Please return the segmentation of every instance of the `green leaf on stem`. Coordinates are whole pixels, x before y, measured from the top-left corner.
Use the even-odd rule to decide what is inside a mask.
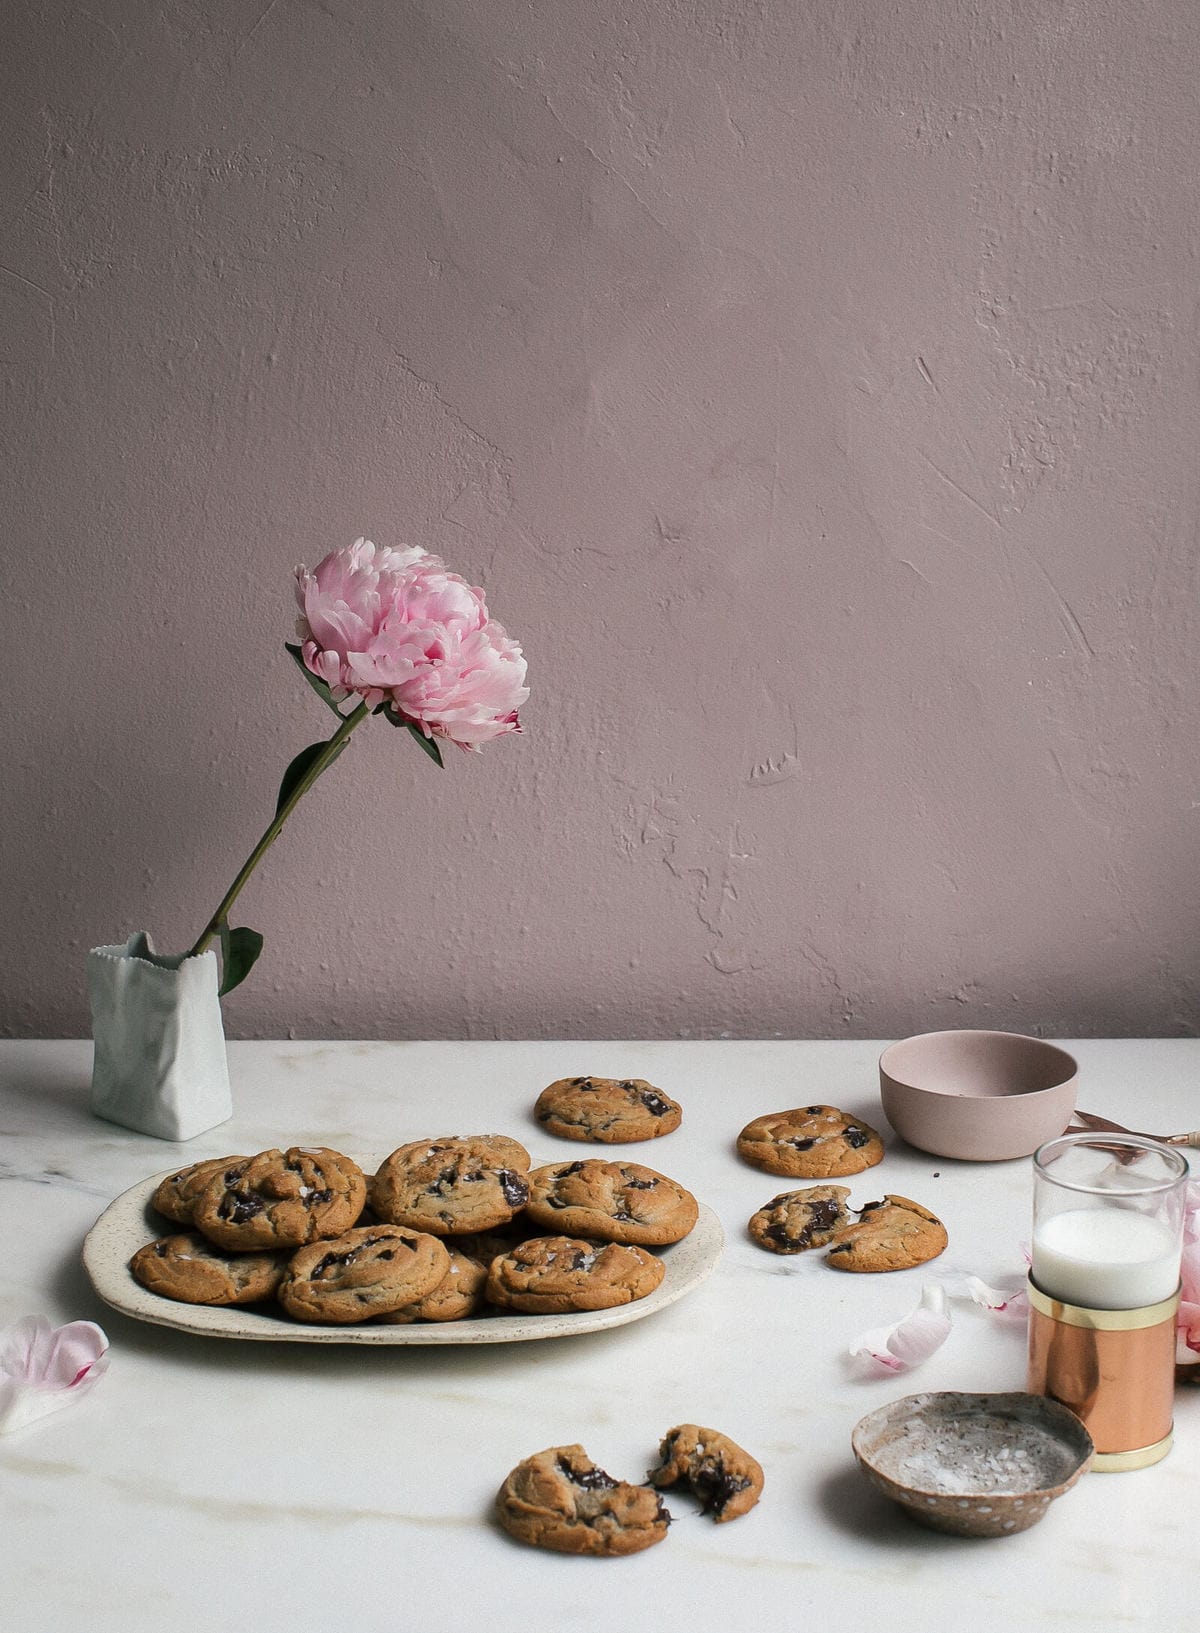
[[[441,769],[443,765],[443,760],[439,744],[435,738],[425,736],[417,726],[410,722],[405,722],[410,732],[418,744]]]
[[[375,713],[382,713],[392,726],[407,728],[415,740],[424,751],[440,768],[444,768],[441,750],[436,738],[426,737],[416,724],[408,720],[394,710],[390,703],[386,702],[376,707]]]
[[[313,673],[305,664],[300,646],[285,642],[285,649],[294,659],[308,683],[325,704],[340,718],[344,717],[327,683]]]
[[[247,927],[230,928],[227,920],[221,920],[220,933],[222,953],[222,979],[218,996],[224,996],[238,986],[246,977],[261,953],[264,943],[264,938],[261,933]]]
[[[281,781],[275,812],[277,817],[300,783],[308,774],[312,766],[329,747],[329,741],[325,740],[311,744],[299,753],[288,766]],[[345,748],[344,741],[329,756],[328,762],[317,775],[323,774]]]

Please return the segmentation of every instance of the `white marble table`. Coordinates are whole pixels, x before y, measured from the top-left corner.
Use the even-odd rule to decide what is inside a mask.
[[[1122,1475],[1089,1475],[1029,1533],[992,1541],[963,1541],[919,1529],[866,1486],[850,1458],[849,1431],[866,1410],[919,1388],[989,1390],[1023,1387],[1024,1336],[972,1306],[958,1306],[949,1342],[916,1373],[865,1382],[848,1371],[843,1352],[852,1337],[916,1304],[925,1271],[878,1277],[837,1276],[814,1256],[780,1259],[755,1248],[743,1231],[748,1214],[784,1186],[738,1162],[730,1142],[751,1115],[819,1099],[879,1121],[874,1042],[231,1044],[235,1119],[181,1148],[95,1121],[87,1111],[88,1043],[0,1042],[0,1323],[30,1312],[100,1321],[112,1340],[110,1373],[80,1405],[0,1440],[0,1606],[10,1633],[137,1633],[188,1624],[246,1633],[479,1629],[700,1628],[990,1630],[1190,1626],[1195,1592],[1195,1519],[1200,1501],[1200,1389],[1178,1394],[1175,1450],[1159,1467]],[[679,1132],[627,1153],[681,1179],[720,1214],[729,1238],[717,1272],[687,1298],[644,1321],[603,1333],[524,1345],[394,1349],[240,1343],[193,1337],[122,1318],[96,1301],[78,1263],[82,1237],[109,1200],[141,1178],[183,1160],[297,1142],[380,1153],[426,1133],[511,1131],[547,1160],[591,1150],[543,1136],[528,1118],[534,1096],[551,1078],[583,1072],[647,1076],[685,1103]],[[685,1419],[722,1429],[755,1453],[766,1469],[765,1499],[748,1517],[718,1527],[672,1498],[678,1522],[662,1545],[626,1560],[579,1560],[513,1544],[490,1520],[492,1494],[513,1463],[543,1447],[578,1440],[615,1475],[640,1479],[665,1428]],[[892,1190],[926,1201],[946,1220],[952,1245],[940,1265],[994,1277],[1021,1270],[1031,1188],[1028,1162],[963,1166],[890,1144],[883,1167],[854,1181],[855,1203]],[[1081,1105],[1135,1126],[1166,1129],[1199,1124],[1200,1040],[1067,1043],[1082,1063]]]

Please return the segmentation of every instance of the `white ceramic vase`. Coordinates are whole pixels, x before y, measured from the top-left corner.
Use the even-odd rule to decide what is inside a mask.
[[[91,1106],[98,1117],[168,1141],[187,1141],[232,1116],[232,1101],[218,991],[218,964],[211,949],[195,956],[155,954],[148,934],[138,931],[124,944],[94,948],[88,954],[88,983],[95,1043]]]

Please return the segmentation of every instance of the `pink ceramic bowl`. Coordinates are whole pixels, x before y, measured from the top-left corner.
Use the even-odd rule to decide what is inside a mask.
[[[881,1053],[879,1068],[883,1111],[894,1129],[908,1144],[934,1155],[973,1161],[1005,1160],[1031,1155],[1041,1143],[1064,1132],[1074,1111],[1078,1068],[1074,1058],[1056,1046],[1036,1038],[999,1031],[963,1029],[926,1033],[895,1043]]]

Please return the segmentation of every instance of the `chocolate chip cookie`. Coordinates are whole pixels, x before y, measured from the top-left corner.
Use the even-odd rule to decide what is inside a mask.
[[[615,1243],[604,1243],[561,1236],[534,1237],[491,1261],[486,1287],[486,1299],[494,1305],[532,1313],[555,1314],[584,1310],[600,1310],[634,1302],[650,1294],[661,1283],[665,1272],[661,1261],[643,1248]]]
[[[650,1140],[678,1129],[683,1116],[680,1105],[646,1080],[585,1076],[559,1079],[542,1091],[535,1104],[534,1117],[551,1133],[567,1139],[615,1144]]]
[[[356,1223],[366,1199],[366,1181],[353,1160],[327,1148],[292,1148],[285,1152],[278,1149],[264,1151],[214,1174],[200,1193],[194,1207],[193,1223],[208,1239],[228,1251],[252,1251],[289,1246],[294,1247],[342,1233]]]
[[[259,1253],[225,1254],[196,1231],[165,1236],[140,1248],[130,1261],[130,1270],[140,1284],[156,1294],[175,1301],[201,1305],[224,1306],[254,1303],[272,1296],[282,1280],[287,1262],[287,1253]]]
[[[449,1256],[442,1242],[432,1236],[389,1224],[350,1230],[333,1239],[314,1242],[293,1254],[278,1290],[279,1301],[290,1314],[302,1321],[327,1324],[358,1323],[421,1299],[441,1283],[449,1268]]]
[[[520,1462],[506,1478],[496,1498],[499,1522],[512,1537],[534,1546],[566,1553],[611,1557],[636,1553],[664,1539],[671,1518],[656,1490],[617,1481],[593,1463],[580,1444],[550,1448]]]
[[[200,1161],[164,1178],[155,1191],[151,1199],[152,1206],[165,1217],[176,1223],[190,1225],[193,1221],[195,1203],[213,1176],[247,1160],[244,1156],[234,1155]]]
[[[370,1205],[379,1218],[439,1236],[491,1230],[508,1222],[527,1202],[529,1191],[525,1172],[514,1164],[514,1156],[528,1167],[529,1156],[519,1144],[504,1137],[446,1137],[431,1141],[410,1142],[392,1153],[382,1164],[370,1185]]]
[[[847,1201],[851,1192],[847,1186],[823,1185],[781,1193],[756,1212],[748,1222],[749,1233],[760,1246],[774,1253],[788,1255],[827,1245],[837,1231],[854,1223]]]
[[[683,1424],[667,1432],[659,1447],[659,1464],[648,1471],[648,1480],[658,1489],[686,1486],[718,1524],[744,1514],[758,1502],[764,1483],[763,1469],[752,1456],[721,1433],[693,1424]]]
[[[819,1179],[839,1177],[860,1172],[880,1162],[885,1151],[880,1135],[867,1124],[827,1105],[812,1105],[756,1118],[744,1127],[737,1139],[737,1151],[745,1161],[768,1172],[789,1177]]]
[[[451,1241],[444,1240],[450,1261],[446,1274],[436,1287],[422,1298],[378,1318],[379,1324],[406,1324],[416,1321],[448,1322],[464,1319],[474,1315],[483,1304],[489,1265],[460,1251]]]
[[[531,1172],[527,1217],[544,1228],[607,1241],[654,1246],[672,1244],[687,1235],[698,1219],[697,1199],[679,1183],[651,1169],[635,1164],[588,1159],[580,1161],[545,1165]]]
[[[827,1256],[827,1262],[836,1269],[857,1272],[884,1272],[911,1268],[935,1258],[947,1247],[948,1233],[935,1215],[917,1203],[901,1196],[887,1195],[883,1200],[866,1204],[859,1212],[859,1222],[837,1232]]]

